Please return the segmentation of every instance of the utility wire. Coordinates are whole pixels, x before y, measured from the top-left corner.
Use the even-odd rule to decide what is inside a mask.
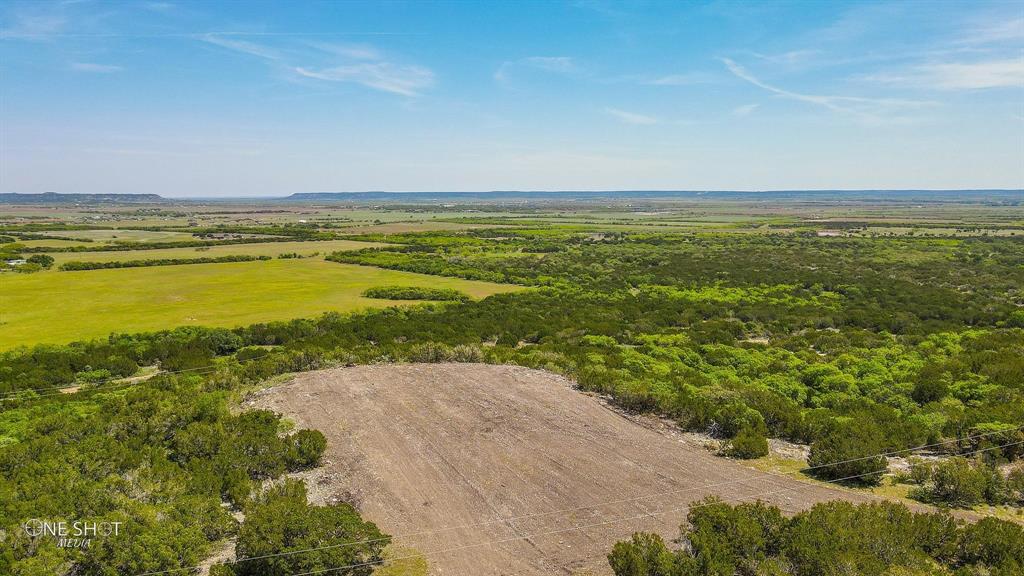
[[[615,504],[621,504],[684,492],[715,488],[752,480],[745,478],[678,489],[622,499],[606,501],[570,508],[505,517],[448,527],[330,545],[243,558],[224,563],[229,565],[233,565],[249,561],[352,546],[450,531],[549,515],[573,512]],[[997,431],[899,450],[881,453],[808,467],[785,473],[764,473],[765,477],[778,478],[785,478],[792,474],[830,467],[877,457],[883,457],[940,446],[946,444],[981,438],[997,434],[1002,434],[1009,431]],[[181,568],[142,573],[135,576],[152,576],[196,569],[199,565]],[[994,449],[1000,447],[990,447],[985,449],[966,452],[965,454]],[[828,483],[841,482],[850,478],[824,481]],[[855,477],[865,476],[879,472],[873,471]],[[1002,447],[1024,443],[1020,441]]]
[[[80,391],[89,391],[100,390],[99,386],[109,383],[124,385],[144,384],[154,377],[164,375],[179,374],[189,372],[194,372],[198,374],[210,373],[220,369],[220,366],[206,366],[170,371],[159,371],[148,376],[144,379],[130,382],[131,376],[122,378],[110,378],[93,382],[87,382],[78,385],[89,387]],[[24,393],[42,390],[64,390],[75,387],[75,383],[70,385],[56,386],[44,388],[29,388],[0,396],[0,401],[12,399],[29,401],[38,398],[63,395],[79,392],[62,392],[25,396]],[[275,355],[272,351],[264,354],[248,358],[239,362],[247,362],[264,358]],[[103,390],[118,389],[115,387],[108,387]]]
[[[445,553],[483,546],[505,543],[531,538],[575,531],[595,527],[668,514],[685,510],[691,510],[717,503],[718,502],[708,502],[700,504],[683,506],[679,508],[641,514],[635,516],[615,519],[561,529],[481,542],[454,547],[445,548],[390,558],[379,561],[370,561],[299,573],[294,573],[288,576],[311,576],[335,571],[367,566],[380,566],[389,562],[426,556],[430,554]],[[830,483],[847,481],[879,473],[884,473],[883,469],[832,480],[824,481]],[[1012,443],[973,451],[970,453],[978,453],[1020,444],[1024,444],[1024,440]],[[797,487],[788,487],[777,490],[763,493],[758,496],[765,496],[800,489]]]

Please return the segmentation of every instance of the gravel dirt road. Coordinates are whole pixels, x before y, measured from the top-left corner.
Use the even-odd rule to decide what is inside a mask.
[[[367,518],[395,537],[395,544],[426,554],[432,574],[447,576],[609,574],[605,557],[613,543],[638,531],[657,531],[668,539],[675,538],[687,504],[713,494],[729,501],[764,499],[791,513],[832,498],[866,501],[872,497],[758,471],[711,454],[693,438],[651,420],[644,426],[608,407],[601,399],[574,390],[569,380],[547,372],[512,366],[475,364],[416,364],[363,366],[303,373],[288,383],[262,392],[250,404],[282,412],[300,427],[320,429],[329,439],[324,467],[305,473],[312,499],[319,503],[343,500],[355,504]]]

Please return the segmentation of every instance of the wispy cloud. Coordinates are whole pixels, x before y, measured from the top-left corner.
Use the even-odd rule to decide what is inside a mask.
[[[837,112],[852,115],[868,121],[878,121],[891,114],[894,110],[917,108],[933,105],[934,102],[926,101],[886,98],[872,98],[838,95],[820,95],[801,93],[781,88],[764,82],[757,78],[741,65],[728,58],[720,58],[730,72],[739,78],[765,90],[783,97],[816,105]]]
[[[917,66],[904,73],[894,74],[877,74],[864,77],[868,80],[894,84],[902,84],[918,88],[948,90],[975,90],[1010,87],[1024,88],[1024,57],[1011,58],[972,62],[926,64]]]
[[[100,73],[112,73],[121,71],[123,68],[117,65],[104,64],[85,62],[74,62],[70,64],[70,69],[81,72]]]
[[[1006,19],[1000,19],[975,25],[967,30],[956,42],[960,44],[985,44],[1024,40],[1024,16]]]
[[[175,4],[169,2],[155,1],[150,1],[148,2],[144,2],[140,5],[145,9],[156,12],[165,13],[175,10],[176,6]]]
[[[710,83],[711,79],[710,75],[700,72],[689,72],[691,73],[673,74],[660,76],[643,81],[644,84],[663,86],[685,86]]]
[[[335,43],[317,42],[310,45],[325,52],[355,60],[381,60],[385,58],[380,51],[375,47],[367,44],[343,44]]]
[[[7,26],[0,30],[0,39],[41,40],[45,40],[64,31],[68,21],[67,15],[58,5],[51,9],[31,12],[22,11],[11,14],[11,23]]]
[[[230,38],[215,34],[206,34],[199,37],[203,41],[218,46],[253,56],[269,60],[278,61],[283,60],[283,56],[279,51],[260,44],[235,38]]]
[[[793,50],[785,52],[773,54],[766,54],[755,52],[750,53],[760,59],[774,63],[790,66],[802,65],[822,55],[822,51],[815,49],[802,49],[800,50]]]
[[[755,103],[738,106],[732,110],[732,115],[738,117],[744,117],[748,116],[756,110],[760,105]]]
[[[626,124],[635,125],[652,125],[658,123],[658,119],[654,117],[624,110],[609,107],[604,109],[605,113]]]
[[[536,69],[554,73],[563,74],[575,73],[579,71],[579,67],[573,58],[568,56],[534,56],[513,60],[503,62],[495,71],[493,75],[494,79],[500,82],[507,81],[512,70],[518,67]]]
[[[434,85],[435,79],[433,71],[423,66],[390,62],[376,47],[362,44],[307,43],[302,45],[306,50],[285,51],[249,41],[212,34],[207,34],[200,38],[204,41],[225,48],[272,62],[286,71],[300,77],[332,82],[350,82],[377,90],[409,97],[419,96],[424,90]],[[295,63],[302,59],[319,61],[319,66],[309,63],[299,64]],[[314,54],[309,54],[311,48]]]
[[[417,96],[425,89],[434,85],[434,75],[431,70],[418,66],[395,65],[388,62],[376,62],[332,67],[318,70],[313,70],[295,66],[294,71],[302,76],[326,81],[345,82],[352,82],[378,90],[410,97]]]
[[[576,68],[576,63],[572,57],[562,56],[551,57],[541,56],[527,57],[521,61],[535,67],[551,71],[560,72],[570,72]]]

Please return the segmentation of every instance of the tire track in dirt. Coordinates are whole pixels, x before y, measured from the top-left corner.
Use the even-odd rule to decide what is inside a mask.
[[[714,494],[731,501],[763,498],[790,514],[831,498],[866,502],[874,497],[761,472],[716,456],[677,435],[643,426],[605,406],[600,399],[575,391],[570,381],[551,373],[514,366],[475,364],[413,364],[363,366],[303,373],[287,384],[263,391],[252,403],[284,413],[300,426],[319,429],[329,438],[324,466],[311,474],[310,497],[315,502],[350,500],[402,546],[427,551],[554,531],[560,532],[445,553],[429,554],[431,573],[442,576],[536,574],[609,573],[604,558],[613,543],[639,531],[655,531],[674,539],[686,513],[656,514]],[[612,522],[576,530],[562,530],[627,517],[629,522]]]

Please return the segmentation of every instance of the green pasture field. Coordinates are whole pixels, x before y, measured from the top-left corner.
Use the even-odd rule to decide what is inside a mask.
[[[386,244],[345,240],[330,240],[328,241],[255,243],[251,244],[217,245],[206,247],[192,247],[146,250],[85,252],[68,253],[56,252],[50,254],[55,260],[54,267],[48,273],[55,272],[59,265],[70,261],[93,262],[102,262],[159,259],[211,257],[234,255],[268,256],[275,257],[283,253],[297,253],[303,256],[308,256],[318,252],[322,257],[332,252],[386,246]]]
[[[354,225],[334,230],[342,234],[395,234],[413,232],[442,231],[453,231],[502,227],[509,227],[505,225],[482,224],[425,220],[414,222],[395,222],[376,225]]]
[[[77,241],[54,239],[48,239],[46,240],[19,240],[18,243],[27,247],[34,248],[38,247],[53,248],[60,248],[74,246],[102,246],[108,244],[104,242],[86,243]]]
[[[370,307],[392,306],[398,302],[361,298],[361,292],[373,286],[389,285],[452,288],[478,298],[522,288],[515,286],[432,276],[353,265],[345,265],[312,258],[233,263],[190,265],[30,274],[5,274],[2,279],[4,296],[0,301],[0,349],[43,343],[60,343],[108,336],[111,332],[128,333],[165,329],[183,325],[231,327],[269,321],[314,316],[327,311],[345,312]]]
[[[81,238],[90,239],[96,242],[115,242],[120,241],[143,242],[156,242],[190,240],[196,239],[190,233],[171,231],[160,231],[113,229],[105,229],[103,230],[64,230],[52,232],[43,232],[42,234],[75,238]]]

